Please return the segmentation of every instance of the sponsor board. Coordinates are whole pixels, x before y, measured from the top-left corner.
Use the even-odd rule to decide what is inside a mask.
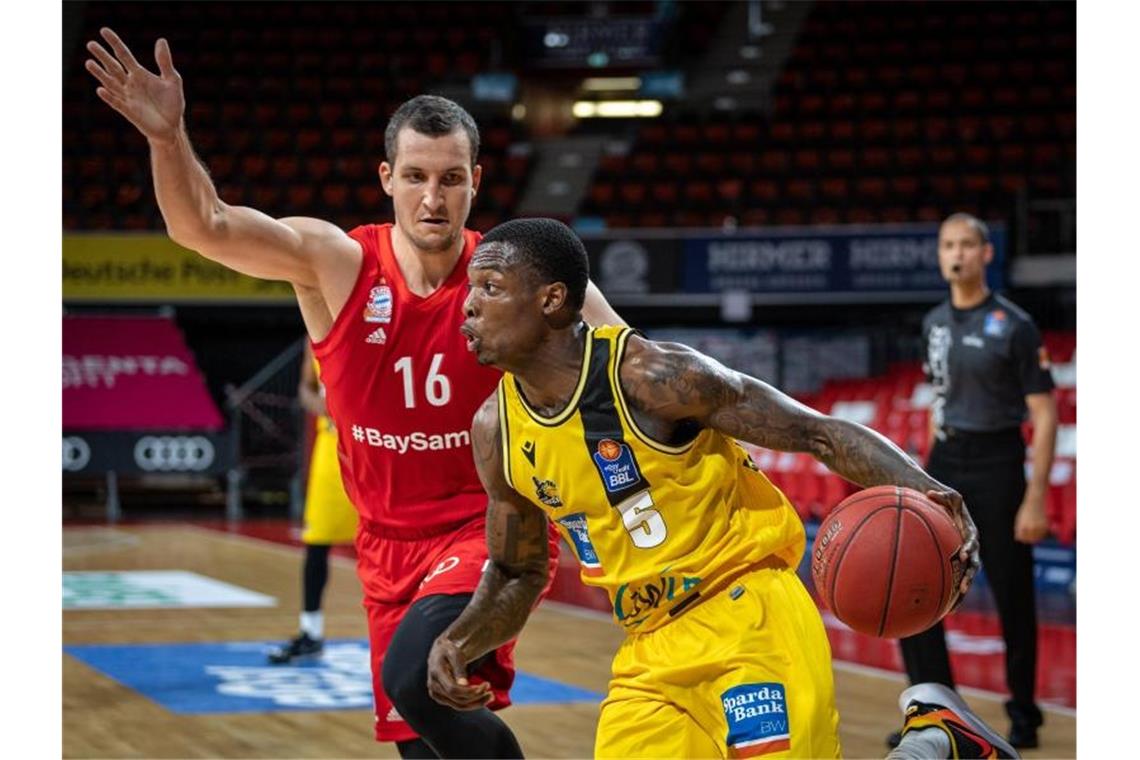
[[[68,234],[63,237],[62,281],[64,302],[101,301],[224,302],[295,303],[295,292],[287,282],[260,280],[240,274],[178,245],[162,234]]]
[[[168,317],[64,315],[62,322],[62,379],[63,427],[66,431],[169,430],[193,430],[220,431],[224,420],[207,389],[206,383],[176,322]]]
[[[64,610],[217,607],[273,607],[278,603],[275,598],[194,573],[185,571],[145,571],[89,572],[63,572],[63,606]]]
[[[720,293],[739,289],[754,293],[908,293],[944,297],[945,285],[938,266],[937,247],[938,224],[914,224],[837,228],[833,230],[775,229],[763,232],[689,238],[684,241],[683,290],[692,293]],[[1005,245],[1005,226],[996,223],[992,228],[995,253],[994,264],[986,272],[990,288],[1002,287],[1002,261]]]
[[[64,473],[91,476],[111,471],[127,475],[183,474],[188,475],[216,475],[226,471],[232,464],[234,453],[232,431],[220,434],[204,431],[189,436],[183,431],[163,431],[156,434],[143,434],[127,431],[65,431],[62,437],[62,469]]]
[[[202,714],[373,709],[372,685],[368,644],[364,639],[329,640],[320,659],[286,667],[266,664],[267,655],[275,643],[262,641],[115,645],[78,645],[63,647],[66,653],[177,714]],[[510,693],[514,704],[600,703],[602,694],[519,672]]]

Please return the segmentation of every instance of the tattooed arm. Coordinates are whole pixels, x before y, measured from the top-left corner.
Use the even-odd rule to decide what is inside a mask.
[[[487,543],[490,560],[468,605],[456,620],[436,639],[428,658],[428,689],[435,700],[456,709],[478,709],[493,697],[488,683],[470,686],[466,677],[468,664],[518,635],[547,581],[548,547],[548,527],[545,514],[511,488],[504,475],[499,433],[497,395],[492,393],[475,415],[471,432],[477,470],[489,498],[487,512]]]
[[[962,588],[964,592],[977,569],[977,532],[959,493],[931,477],[890,440],[867,427],[816,412],[762,381],[732,370],[709,357],[680,344],[651,342],[635,335],[630,337],[621,370],[622,389],[631,403],[636,421],[648,432],[655,431],[664,441],[675,431],[696,426],[713,428],[729,436],[769,449],[809,453],[833,471],[860,486],[896,485],[918,490],[948,509],[954,518],[964,539],[962,559],[970,563]]]

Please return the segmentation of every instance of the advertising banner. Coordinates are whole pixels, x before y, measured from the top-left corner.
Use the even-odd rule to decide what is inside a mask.
[[[63,353],[62,370],[63,426],[67,431],[132,430],[220,430],[224,421],[207,391],[204,379],[173,320],[163,317],[108,317],[64,316],[63,321]]]
[[[62,272],[63,280],[63,301],[68,302],[183,302],[206,303],[212,302],[289,303],[296,299],[289,283],[261,280],[239,274],[176,244],[162,234],[129,234],[103,235],[71,234],[64,236]]]
[[[825,229],[777,229],[712,236],[688,237],[683,241],[683,281],[685,293],[719,293],[727,291],[743,291],[756,294],[787,293],[864,295],[870,298],[889,294],[944,295],[946,288],[938,266],[937,223]],[[999,225],[990,227],[996,254],[987,274],[991,289],[1003,286],[1003,266],[1005,250],[1005,229]]]
[[[230,434],[192,431],[65,431],[62,436],[62,471],[68,475],[97,476],[110,472],[141,476],[150,475],[219,475],[232,467],[234,445]]]
[[[616,294],[627,295],[668,294],[676,292],[680,288],[679,274],[682,252],[682,243],[679,236],[647,236],[606,233],[601,235],[583,234],[582,238],[588,254],[591,278],[606,295]]]

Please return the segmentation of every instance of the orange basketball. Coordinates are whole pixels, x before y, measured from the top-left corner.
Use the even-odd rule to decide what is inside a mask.
[[[893,486],[878,486],[855,493],[840,503],[821,523],[812,548],[812,576],[820,599],[840,620],[856,631],[885,638],[905,637],[924,631],[943,617],[956,600],[965,565],[958,557],[963,539],[946,509],[914,490]]]

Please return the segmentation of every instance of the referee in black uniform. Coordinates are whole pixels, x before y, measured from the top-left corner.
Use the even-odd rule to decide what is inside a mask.
[[[1037,630],[1032,545],[1047,535],[1045,499],[1054,452],[1057,417],[1049,360],[1033,320],[1013,303],[987,290],[984,270],[994,255],[987,225],[969,214],[957,213],[944,220],[939,233],[939,261],[942,274],[950,287],[950,298],[928,313],[922,326],[926,345],[926,373],[937,394],[931,412],[932,447],[926,469],[930,475],[961,492],[978,527],[981,559],[999,612],[1006,653],[1006,681],[1012,697],[1005,705],[1011,720],[1010,743],[1019,748],[1037,747],[1042,715],[1034,700],[1037,657]],[[933,681],[954,687],[942,622],[922,633],[900,641],[910,683]],[[1025,447],[1020,428],[1028,412],[1033,424],[1031,481],[1027,484],[1024,471]]]

